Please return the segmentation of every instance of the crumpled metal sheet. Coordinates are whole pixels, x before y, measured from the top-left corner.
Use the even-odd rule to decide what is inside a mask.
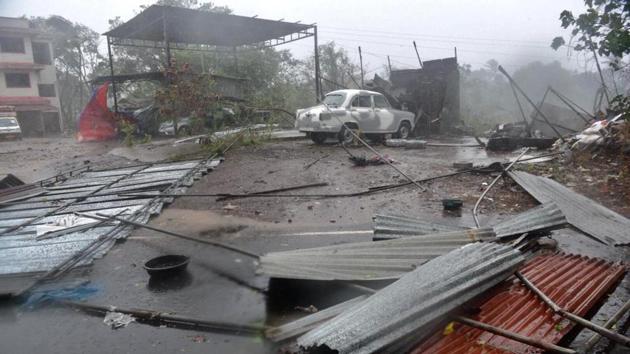
[[[261,257],[258,272],[272,277],[281,278],[317,280],[372,280],[395,279],[436,257],[447,253],[463,245],[479,241],[496,239],[492,229],[472,229],[468,230],[401,238],[391,240],[362,242],[270,253]]]
[[[630,245],[630,220],[621,215],[582,195],[577,193],[555,181],[548,178],[537,176],[521,171],[508,172],[516,182],[541,203],[555,202],[564,214],[568,222],[578,229],[603,243],[616,246]]]
[[[567,225],[567,220],[562,212],[554,202],[543,204],[519,214],[510,217],[494,225],[493,228],[498,238],[506,238],[521,235],[525,233],[537,233],[550,231],[562,228]],[[471,230],[464,227],[445,225],[427,221],[415,218],[395,215],[384,215],[378,214],[374,216],[374,240],[393,239],[426,234],[442,231]]]
[[[580,316],[584,316],[600,302],[612,290],[625,273],[624,265],[610,263],[603,260],[574,255],[553,254],[538,256],[530,260],[521,270],[524,275],[561,307]],[[471,319],[535,339],[554,344],[559,343],[573,328],[575,324],[553,313],[535,294],[527,289],[519,282],[507,280],[469,306],[480,310]],[[543,350],[494,334],[460,324],[456,324],[452,333],[445,336],[442,330],[436,332],[424,342],[413,350],[412,354],[430,353],[441,354],[460,353],[475,354],[526,353],[542,353]]]
[[[441,232],[459,231],[466,229],[464,227],[445,225],[427,221],[415,218],[397,215],[391,215],[377,214],[373,217],[374,225],[374,240],[379,240],[399,238],[403,237],[430,234]]]
[[[404,352],[423,339],[444,323],[447,315],[453,310],[507,278],[525,261],[524,256],[518,251],[510,247],[493,243],[474,243],[459,248],[428,262],[371,296],[366,300],[350,308],[330,321],[298,338],[297,342],[300,347],[314,351],[326,348],[342,353],[395,353]]]
[[[509,218],[493,226],[493,228],[498,238],[504,238],[521,235],[525,233],[542,233],[565,227],[567,223],[565,216],[555,203],[549,202],[538,206]]]
[[[362,295],[325,309],[306,316],[299,319],[271,329],[267,330],[265,334],[268,339],[275,342],[283,341],[292,338],[296,337],[311,330],[333,318],[353,306],[367,299],[368,295]]]
[[[76,265],[78,266],[90,264],[94,258],[102,256],[113,246],[115,239],[127,237],[133,228],[116,223],[112,226],[101,226],[78,232],[73,232],[42,240],[36,240],[36,230],[39,225],[56,224],[72,212],[83,212],[89,214],[102,213],[112,215],[125,211],[122,217],[133,215],[133,221],[146,223],[150,216],[160,212],[164,203],[168,203],[172,198],[157,199],[153,197],[124,197],[116,194],[143,191],[180,193],[196,179],[218,165],[221,160],[203,160],[161,164],[151,166],[145,165],[118,169],[98,171],[87,171],[72,179],[58,183],[49,188],[48,194],[27,199],[15,204],[0,207],[0,232],[6,232],[0,236],[0,294],[11,293],[14,289],[3,289],[2,278],[50,271],[105,234],[113,234],[112,241],[105,243],[95,252]],[[19,229],[7,233],[10,227],[27,224]],[[81,199],[73,203],[74,198]],[[65,208],[56,210],[66,204]]]

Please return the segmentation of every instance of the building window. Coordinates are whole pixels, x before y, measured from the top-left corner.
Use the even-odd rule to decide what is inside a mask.
[[[56,95],[55,89],[55,85],[53,84],[40,84],[38,85],[39,95],[41,97],[55,97]]]
[[[51,65],[52,63],[51,52],[50,52],[48,43],[41,43],[33,42],[32,45],[34,61],[36,64]]]
[[[5,73],[5,80],[7,88],[26,88],[30,87],[30,77],[28,73]]]
[[[24,42],[23,38],[19,37],[0,37],[0,51],[7,53],[25,53],[25,49]]]

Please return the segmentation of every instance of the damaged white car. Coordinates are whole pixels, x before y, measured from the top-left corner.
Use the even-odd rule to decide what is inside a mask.
[[[330,92],[326,95],[322,104],[310,108],[297,110],[295,126],[300,132],[304,132],[317,144],[323,144],[327,138],[336,138],[342,143],[350,143],[354,139],[349,129],[358,130],[369,138],[379,140],[388,134],[393,134],[396,138],[407,139],[413,130],[415,121],[413,113],[394,109],[383,95],[377,92],[362,90],[353,90],[349,89]]]

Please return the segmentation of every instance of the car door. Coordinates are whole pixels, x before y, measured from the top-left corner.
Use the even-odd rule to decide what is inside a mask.
[[[358,122],[360,129],[365,132],[371,132],[377,130],[379,125],[373,109],[372,100],[371,95],[367,94],[359,94],[353,98],[351,102],[350,113],[353,119]]]
[[[381,132],[393,132],[397,131],[400,123],[400,117],[397,116],[384,96],[380,95],[373,95],[374,109],[375,115],[377,119],[379,125],[378,130]]]

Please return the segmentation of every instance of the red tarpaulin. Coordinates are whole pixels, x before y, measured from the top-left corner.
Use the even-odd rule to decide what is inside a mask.
[[[110,111],[107,106],[107,95],[109,82],[105,82],[104,84],[97,88],[89,101],[79,116],[77,141],[100,141],[115,138],[117,134],[117,123],[113,112]]]

